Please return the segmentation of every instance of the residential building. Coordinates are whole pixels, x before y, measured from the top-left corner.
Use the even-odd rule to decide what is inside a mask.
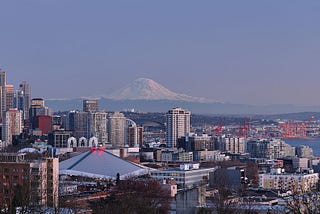
[[[35,160],[26,160],[24,153],[0,153],[0,190],[0,207],[8,206],[17,195],[29,206],[39,206],[58,207],[59,167],[59,162],[58,158],[47,158]]]
[[[177,146],[178,138],[185,136],[186,136],[186,134],[190,133],[190,111],[188,111],[184,109],[176,107],[168,111],[166,115],[166,126],[167,124],[166,130],[167,128],[166,139],[167,147],[170,148],[176,148]]]
[[[301,145],[299,146],[298,146],[295,148],[296,154],[298,157],[313,157],[313,152],[312,148],[308,147],[310,146]]]
[[[143,142],[143,128],[138,126],[137,125],[133,120],[126,118],[126,145],[128,145],[130,147],[137,147],[142,146]]]
[[[198,135],[196,134],[186,134],[188,135],[178,138],[178,148],[182,148],[187,151],[197,151],[210,150],[210,151],[214,150],[214,143],[212,137],[207,135],[207,134]]]
[[[278,139],[258,139],[254,140],[251,140],[247,142],[247,152],[250,153],[252,158],[259,158],[274,159],[286,157],[291,156],[295,156],[295,152],[293,147],[286,143],[282,140]]]
[[[96,112],[92,111],[87,114],[89,114],[88,125],[89,137],[94,137],[98,138],[98,142],[103,144],[107,143],[107,113],[103,112]]]
[[[305,173],[300,173],[294,174],[290,173],[282,173],[280,169],[279,169],[274,172],[266,174],[259,174],[259,187],[270,190],[275,190],[290,191],[293,193],[305,193],[317,189],[318,185],[319,176],[318,173],[309,173],[311,174]]]
[[[4,117],[2,129],[2,138],[5,143],[5,146],[12,145],[13,141],[11,140],[13,139],[12,136],[21,134],[22,132],[23,125],[22,122],[22,111],[21,111],[17,109],[9,109],[4,115]]]
[[[221,154],[221,152],[217,150],[213,151],[209,151],[210,150],[206,151],[197,151],[193,152],[193,160],[196,161],[224,161],[229,160],[229,157],[224,154]]]
[[[172,159],[174,160],[172,161],[179,162],[192,162],[193,160],[193,152],[192,152],[178,151],[180,152],[173,153]]]
[[[128,128],[128,143],[129,147],[141,147],[143,144],[143,127],[135,126],[130,125]]]
[[[109,141],[113,147],[124,147],[125,145],[125,135],[126,119],[124,115],[122,113],[118,112],[115,112],[108,115],[108,124],[107,128]]]
[[[97,112],[99,111],[98,100],[96,99],[85,99],[87,100],[83,100],[83,111],[86,112]]]
[[[217,149],[223,152],[226,152],[232,154],[241,154],[245,152],[245,139],[242,137],[232,137],[228,136],[230,137],[222,137],[218,139],[218,145],[219,145]]]

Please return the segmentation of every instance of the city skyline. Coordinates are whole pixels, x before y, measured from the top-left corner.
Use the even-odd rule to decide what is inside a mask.
[[[194,3],[185,1],[169,2],[126,1],[122,2],[101,2],[89,3],[84,1],[70,2],[59,1],[51,2],[36,1],[28,2],[7,1],[0,4],[3,11],[0,15],[0,24],[2,33],[0,41],[0,68],[7,72],[7,83],[17,86],[25,79],[32,87],[33,97],[42,97],[46,99],[89,97],[106,95],[141,77],[153,79],[175,92],[198,97],[204,97],[225,102],[261,105],[272,104],[320,105],[320,101],[315,98],[320,87],[317,81],[320,76],[316,55],[320,50],[319,35],[320,31],[317,26],[319,2],[313,1],[304,2],[280,1],[259,2],[251,1],[211,2]]]

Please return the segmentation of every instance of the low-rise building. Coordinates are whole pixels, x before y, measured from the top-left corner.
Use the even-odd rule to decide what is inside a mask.
[[[214,143],[212,137],[207,135],[207,134],[198,135],[196,134],[189,134],[189,135],[181,137],[178,140],[178,148],[182,148],[187,151],[193,151],[210,150],[214,150]]]
[[[19,196],[25,205],[30,205],[54,207],[58,207],[59,169],[59,163],[58,158],[47,158],[35,160],[26,160],[24,152],[20,154],[12,153],[0,153],[0,207],[9,206],[13,199],[15,197]]]
[[[278,139],[272,139],[259,139],[251,140],[247,142],[247,152],[250,153],[252,158],[259,158],[274,159],[286,157],[295,156],[295,152],[294,147],[293,147],[286,143],[282,140]]]
[[[160,181],[174,179],[180,189],[187,189],[206,183],[208,183],[209,177],[209,173],[214,171],[216,169],[214,168],[209,168],[201,169],[199,168],[199,164],[184,164],[179,166],[181,167],[179,168],[175,168],[164,170],[159,170],[151,171],[151,177]]]
[[[298,157],[313,157],[313,152],[312,148],[308,147],[310,146],[301,145],[299,146],[298,146],[295,148],[296,154]]]
[[[194,161],[224,161],[229,159],[229,157],[224,154],[221,154],[221,152],[216,150],[214,151],[195,151],[193,155],[194,159]]]
[[[245,139],[242,137],[233,137],[227,136],[229,137],[221,137],[217,139],[217,141],[216,146],[217,144],[219,150],[225,152],[232,154],[241,154],[245,152]]]
[[[259,174],[259,187],[269,190],[277,190],[290,191],[293,193],[302,193],[309,192],[317,188],[319,179],[319,174],[317,173],[306,173],[302,174],[294,173],[296,174],[283,173],[283,170],[278,169],[278,170],[272,172],[267,174]]]

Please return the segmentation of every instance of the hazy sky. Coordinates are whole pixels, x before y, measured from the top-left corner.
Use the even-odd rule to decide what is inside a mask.
[[[177,0],[146,1],[134,0],[95,1],[81,0],[30,0],[26,1],[2,0],[0,4],[0,67],[7,72],[8,82],[17,86],[20,81],[25,80],[31,83],[33,95],[48,98],[65,98],[86,96],[105,95],[128,84],[137,78],[144,77],[150,78],[176,92],[197,96],[202,96],[232,103],[261,104],[279,104],[320,105],[320,18],[320,1],[270,0],[266,1],[224,0],[203,0],[199,1]]]

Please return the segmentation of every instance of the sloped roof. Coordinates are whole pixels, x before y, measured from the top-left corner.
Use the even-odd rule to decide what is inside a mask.
[[[94,150],[96,151],[88,151],[67,160],[60,162],[60,174],[63,174],[79,176],[99,178],[111,178],[115,179],[118,172],[120,175],[120,179],[124,179],[127,177],[137,175],[148,174],[149,170],[148,168],[139,165],[125,160],[106,151]]]

